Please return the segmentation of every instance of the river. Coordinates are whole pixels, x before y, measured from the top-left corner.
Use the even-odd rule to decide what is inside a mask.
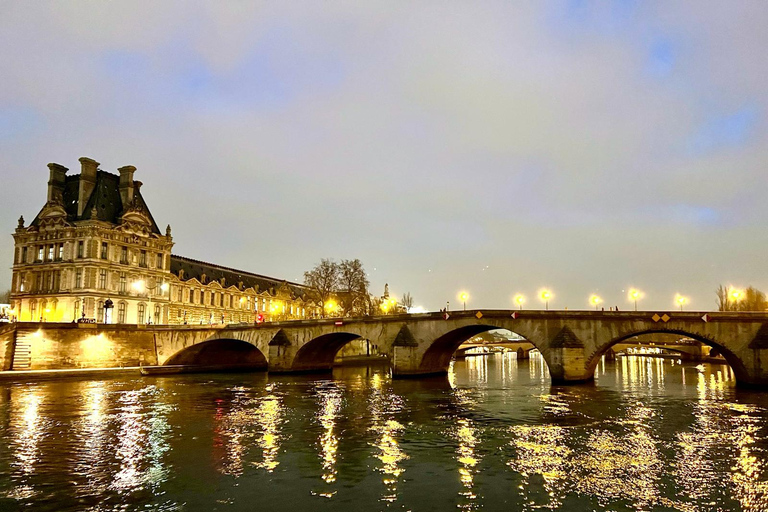
[[[725,365],[685,363],[670,359],[630,356],[599,364],[594,385],[552,387],[541,356],[519,361],[509,352],[455,361],[447,379],[392,380],[386,367],[338,367],[332,375],[272,376],[265,374],[190,375],[146,378],[67,379],[34,383],[0,383],[0,511],[151,511],[456,510],[682,510],[768,510],[768,393],[737,389],[732,372]]]

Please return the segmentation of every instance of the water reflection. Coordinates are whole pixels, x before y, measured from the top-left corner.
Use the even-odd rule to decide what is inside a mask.
[[[596,385],[551,387],[545,362],[534,352],[530,360],[517,360],[514,354],[495,354],[454,362],[448,381],[392,381],[384,371],[346,368],[329,378],[220,376],[190,378],[90,380],[5,386],[0,405],[0,510],[212,510],[216,509],[249,510],[258,502],[277,510],[425,509],[497,510],[768,510],[768,395],[736,389],[732,372],[726,366],[633,356],[598,363]]]
[[[261,435],[257,440],[257,444],[262,450],[262,461],[255,463],[256,468],[264,469],[268,472],[274,471],[280,463],[278,460],[281,440],[281,434],[280,430],[283,419],[283,406],[281,394],[276,393],[276,384],[268,384],[267,389],[268,395],[262,398],[259,403],[254,416],[261,430]]]
[[[320,424],[323,430],[319,439],[320,455],[323,470],[322,479],[327,483],[333,483],[336,479],[337,470],[336,466],[336,462],[338,447],[338,439],[335,431],[342,402],[343,390],[335,385],[320,385],[316,388],[319,400],[319,411],[317,415],[317,420]]]
[[[462,500],[457,506],[463,510],[475,510],[480,507],[476,502],[478,496],[475,490],[475,475],[481,458],[476,451],[479,431],[475,424],[470,418],[459,416],[474,404],[474,400],[469,391],[464,389],[456,389],[453,393],[455,407],[457,412],[454,419],[455,423],[450,430],[450,434],[457,441],[456,458],[459,465],[458,469],[459,479],[463,487],[459,494]]]
[[[371,420],[370,431],[374,433],[376,437],[374,446],[378,450],[375,456],[381,463],[376,469],[383,474],[382,481],[385,487],[385,492],[381,497],[381,501],[392,502],[398,499],[397,487],[401,474],[406,470],[399,464],[408,458],[404,451],[399,447],[399,440],[406,428],[396,418],[397,414],[403,411],[403,402],[401,397],[385,386],[382,378],[378,373],[371,377],[371,394],[369,400],[369,412]]]

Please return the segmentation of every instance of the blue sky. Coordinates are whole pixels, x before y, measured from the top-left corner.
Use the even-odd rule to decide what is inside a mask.
[[[599,293],[608,304],[626,307],[628,286],[641,287],[647,308],[668,309],[676,292],[691,296],[691,308],[711,309],[718,283],[768,288],[765,270],[768,162],[765,115],[768,104],[768,11],[761,2],[589,2],[585,1],[445,3],[349,2],[300,3],[154,2],[116,3],[0,2],[0,134],[1,220],[10,235],[22,213],[29,221],[44,204],[48,162],[60,162],[76,174],[79,156],[92,156],[107,172],[132,163],[157,222],[172,225],[178,254],[295,280],[322,257],[362,259],[375,289],[412,293],[417,303],[435,310],[466,288],[476,307],[509,307],[516,292],[532,297],[544,285],[555,291],[552,307],[587,308],[590,294]],[[12,243],[9,235],[0,253],[10,267]],[[11,281],[7,266],[0,280]]]

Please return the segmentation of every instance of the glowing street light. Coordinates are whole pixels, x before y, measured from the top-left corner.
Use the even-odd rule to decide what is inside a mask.
[[[466,292],[462,292],[459,294],[459,298],[463,303],[464,309],[466,312],[466,301],[468,300],[469,296],[470,295]]]
[[[167,292],[169,289],[169,284],[164,282],[160,284],[156,282],[154,286],[150,286],[143,280],[137,280],[132,283],[131,286],[137,293],[141,293],[142,291],[146,291],[148,300],[148,324],[152,324],[152,293],[158,294],[158,289],[161,294]]]
[[[518,306],[521,311],[522,309],[523,303],[525,302],[525,298],[522,294],[518,294],[514,297],[514,301],[517,306]]]
[[[744,297],[744,293],[742,290],[734,289],[736,288],[731,288],[728,293],[729,298],[734,302],[738,302],[738,301],[743,299]]]
[[[630,300],[634,301],[634,306],[636,312],[637,310],[637,303],[638,299],[642,298],[642,292],[634,288],[629,291],[628,296]]]
[[[544,303],[545,301],[545,309],[548,310],[548,305],[549,301],[553,296],[553,294],[548,290],[547,289],[543,289],[540,293],[540,298]]]
[[[679,294],[677,294],[675,299],[677,303],[680,307],[680,310],[683,311],[683,306],[688,302],[687,298]]]
[[[602,299],[598,296],[593,294],[590,298],[590,303],[594,305],[595,307],[596,312],[598,307],[598,306],[602,301]]]

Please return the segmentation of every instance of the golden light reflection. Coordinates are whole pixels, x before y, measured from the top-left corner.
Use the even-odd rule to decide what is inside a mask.
[[[476,435],[477,431],[470,419],[464,418],[459,418],[455,429],[454,436],[458,442],[457,453],[457,460],[459,464],[459,477],[465,491],[460,494],[471,502],[464,506],[459,505],[459,508],[466,510],[474,510],[476,507],[471,504],[472,501],[476,500],[477,495],[474,491],[474,475],[480,460],[475,451],[475,447],[478,442]]]
[[[120,408],[116,418],[118,426],[117,443],[115,456],[120,462],[120,469],[114,476],[110,487],[120,493],[127,493],[147,487],[154,487],[167,478],[168,468],[163,464],[162,457],[170,448],[168,441],[170,433],[167,417],[172,407],[163,403],[159,398],[158,390],[153,385],[142,389],[124,392],[119,399]]]
[[[316,418],[324,430],[319,439],[320,450],[320,454],[323,470],[322,478],[327,484],[336,481],[337,470],[336,465],[338,445],[338,439],[336,435],[335,430],[342,402],[342,391],[336,388],[331,389],[319,389],[320,397],[320,410]]]
[[[628,428],[628,432],[621,435],[614,431],[602,429],[593,431],[584,444],[584,448],[573,462],[577,473],[576,477],[580,491],[596,496],[603,504],[613,500],[628,500],[632,502],[632,508],[643,510],[650,508],[661,501],[660,479],[664,469],[664,464],[649,423],[654,414],[653,410],[638,403],[628,407],[626,419],[621,420],[619,424]]]
[[[32,387],[28,389],[19,390],[19,396],[12,399],[13,406],[11,414],[10,424],[12,435],[9,443],[13,450],[15,460],[12,464],[23,473],[29,475],[34,473],[40,457],[39,443],[44,438],[44,430],[46,422],[39,411],[43,396],[37,387]]]
[[[515,451],[515,458],[508,462],[508,466],[522,475],[522,482],[518,490],[526,502],[533,508],[547,508],[554,509],[560,507],[563,499],[567,493],[569,466],[569,461],[572,455],[572,450],[565,445],[568,434],[567,428],[555,425],[523,425],[510,428],[514,438],[510,443]],[[532,477],[537,475],[542,478],[547,502],[534,504],[536,492]]]
[[[381,501],[392,502],[397,500],[397,487],[400,477],[405,470],[399,463],[409,458],[399,446],[399,439],[403,434],[406,427],[395,419],[395,415],[403,410],[402,398],[394,393],[383,388],[383,382],[377,374],[371,379],[372,389],[372,395],[369,401],[369,412],[371,417],[372,425],[369,430],[376,434],[376,440],[374,445],[378,452],[374,456],[382,463],[375,469],[383,474],[382,481],[386,489],[385,493],[381,496]]]
[[[283,410],[282,398],[275,394],[271,394],[262,398],[259,406],[255,414],[256,420],[262,430],[262,435],[257,441],[258,446],[262,448],[262,461],[255,464],[256,467],[264,469],[269,472],[273,472],[279,464],[277,457],[279,453],[281,442],[281,429]],[[267,388],[272,390],[272,384]]]
[[[107,406],[107,394],[105,381],[92,381],[83,384],[80,391],[84,401],[84,414],[78,425],[77,436],[81,447],[78,451],[76,464],[77,472],[85,476],[84,483],[93,494],[101,494],[108,489],[112,479],[109,468],[103,463],[103,453],[109,446],[108,417],[106,412]]]

